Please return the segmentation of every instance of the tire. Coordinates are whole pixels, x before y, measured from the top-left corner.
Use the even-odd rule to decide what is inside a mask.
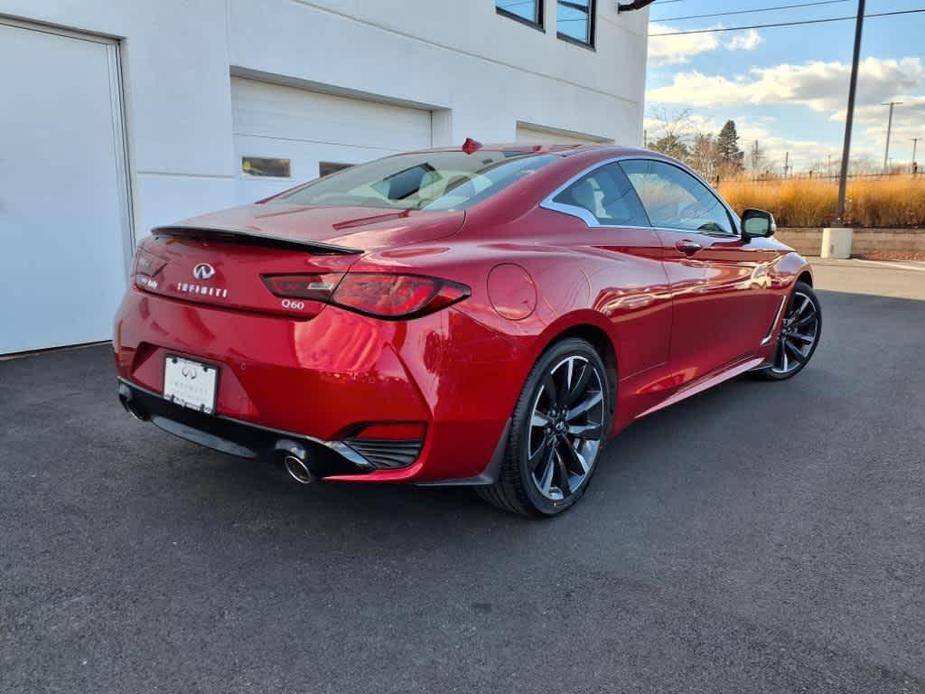
[[[812,287],[804,282],[796,282],[786,310],[775,350],[770,364],[755,372],[754,376],[760,379],[778,381],[791,378],[804,369],[812,358],[821,338],[822,328],[822,316],[821,305]]]
[[[538,360],[530,372],[514,409],[512,422],[499,477],[493,485],[475,489],[484,500],[505,511],[531,517],[551,517],[559,514],[576,504],[586,490],[609,435],[613,409],[613,391],[600,355],[587,341],[576,338],[567,338],[551,346]]]

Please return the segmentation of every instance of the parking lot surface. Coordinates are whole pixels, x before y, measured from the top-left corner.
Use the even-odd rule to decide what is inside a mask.
[[[710,692],[925,692],[925,307],[925,271],[829,262],[816,270],[824,312],[823,339],[811,365],[794,380],[772,384],[739,379],[639,422],[611,443],[583,503],[558,520],[538,522],[511,517],[482,504],[467,490],[322,485],[295,487],[278,470],[200,449],[128,418],[117,402],[109,347],[91,347],[0,362],[0,691],[5,692]]]

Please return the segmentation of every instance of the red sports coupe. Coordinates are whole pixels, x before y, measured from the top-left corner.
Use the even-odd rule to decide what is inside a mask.
[[[679,162],[649,151],[605,146],[484,146],[469,140],[461,149],[441,149],[397,155],[344,170],[260,202],[156,229],[137,248],[131,284],[116,318],[114,343],[121,401],[131,414],[191,441],[234,455],[281,461],[293,480],[474,486],[487,501],[510,511],[533,516],[553,516],[572,506],[585,491],[609,438],[639,418],[746,372],[774,380],[788,379],[806,366],[820,339],[821,313],[807,261],[772,237],[775,221],[766,211],[746,210],[741,219],[703,180]]]

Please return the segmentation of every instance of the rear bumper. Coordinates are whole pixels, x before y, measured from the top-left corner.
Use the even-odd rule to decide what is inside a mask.
[[[130,288],[117,315],[114,341],[116,365],[123,395],[156,425],[191,441],[246,457],[261,458],[277,456],[288,441],[319,460],[318,476],[345,481],[433,483],[485,483],[488,466],[496,452],[524,378],[517,365],[523,361],[513,341],[453,308],[407,322],[380,321],[329,306],[310,321],[221,309],[152,295]],[[174,354],[215,365],[221,371],[215,415],[207,415],[178,406],[162,398],[165,355]],[[348,445],[365,426],[419,424],[425,432],[416,450],[408,440],[392,447],[392,442],[365,439],[354,450]]]
[[[126,411],[139,420],[149,421],[165,431],[188,441],[238,457],[273,461],[290,454],[304,460],[315,475],[321,477],[368,474],[376,469],[373,464],[344,442],[320,440],[300,434],[282,431],[217,415],[206,414],[175,404],[154,393],[120,379],[118,391],[119,399]]]

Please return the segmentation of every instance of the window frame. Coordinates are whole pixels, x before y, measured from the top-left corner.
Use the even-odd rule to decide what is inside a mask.
[[[581,218],[589,227],[604,228],[622,228],[633,229],[652,228],[647,212],[632,183],[619,165],[619,161],[610,161],[599,165],[575,178],[549,196],[550,206],[540,204],[550,210],[554,205],[556,210]],[[619,171],[619,175],[625,179],[631,193],[635,200],[642,218],[647,222],[648,226],[618,223],[609,223],[603,222],[590,210],[582,206],[559,202],[558,198],[586,178],[590,177],[611,166],[615,166]]]
[[[731,207],[724,201],[704,179],[695,172],[680,164],[660,158],[635,155],[623,155],[610,158],[594,163],[571,177],[546,196],[539,202],[539,207],[581,219],[589,229],[658,229],[683,234],[697,233],[725,238],[741,238],[741,220]],[[607,165],[625,161],[638,161],[655,162],[670,165],[689,175],[706,187],[709,192],[714,196],[729,216],[733,229],[733,233],[695,231],[666,227],[655,227],[649,219],[649,226],[619,225],[609,225],[601,224],[592,213],[584,208],[556,202],[555,198],[572,185],[587,175]],[[641,200],[639,201],[648,220],[648,215]]]
[[[511,19],[519,23],[545,33],[546,30],[545,26],[544,7],[546,0],[535,0],[537,11],[537,21],[532,21],[502,8],[498,6],[496,1],[495,7],[496,14],[506,18]]]
[[[720,238],[742,238],[741,220],[710,184],[695,172],[677,163],[671,161],[649,157],[628,156],[622,158],[622,161],[642,161],[670,166],[688,175],[703,186],[707,191],[720,205],[727,215],[732,230],[730,232],[701,230],[666,226],[657,226],[653,224],[653,228],[680,234],[698,234]],[[640,202],[645,210],[645,205],[640,198]],[[629,174],[624,170],[624,174],[629,178]]]
[[[588,17],[588,41],[582,41],[559,31],[558,24],[558,10],[556,14],[557,24],[557,38],[568,43],[593,51],[596,51],[595,43],[596,39],[596,20],[597,0],[589,0]],[[559,6],[559,0],[556,0],[556,5],[557,11]]]

